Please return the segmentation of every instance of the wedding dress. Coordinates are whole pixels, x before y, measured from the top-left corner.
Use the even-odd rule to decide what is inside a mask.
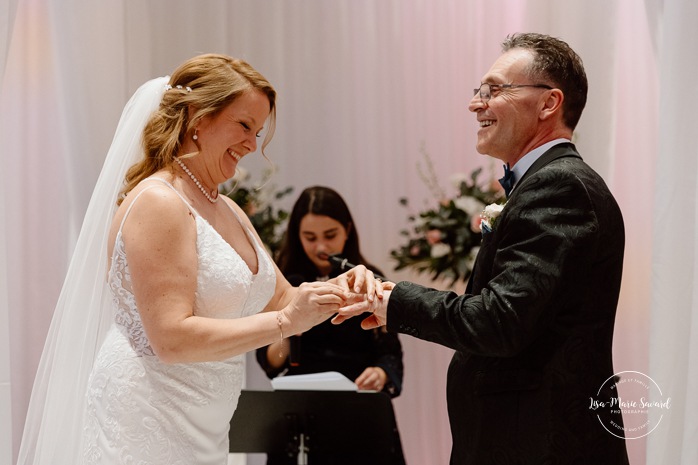
[[[107,282],[108,234],[126,171],[143,156],[140,140],[145,124],[168,88],[169,77],[161,77],[144,83],[126,104],[89,204],[61,293],[56,306],[35,380],[16,465],[79,465],[87,463],[182,464],[226,464],[228,423],[236,406],[244,375],[243,356],[220,362],[163,365],[153,355],[135,309],[126,259],[120,235],[115,245]],[[258,271],[254,276],[238,255],[203,218],[196,214],[198,264],[196,314],[215,318],[235,318],[255,313],[264,307],[274,290],[274,275],[270,258],[248,231],[257,253]]]
[[[244,354],[219,362],[164,364],[155,355],[149,343],[136,308],[121,230],[131,208],[138,200],[138,195],[129,206],[117,234],[108,281],[114,301],[115,321],[96,360],[88,386],[85,447],[86,464],[115,464],[120,463],[178,465],[223,465],[227,462],[229,421],[236,407],[244,378]],[[194,315],[212,318],[238,318],[258,313],[267,305],[274,293],[275,277],[273,266],[263,247],[243,224],[249,239],[255,246],[259,264],[257,274],[253,275],[247,265],[231,246],[182,198],[196,218],[198,265],[197,286]],[[174,190],[165,180],[152,178],[143,182],[151,184],[138,194],[162,182]]]

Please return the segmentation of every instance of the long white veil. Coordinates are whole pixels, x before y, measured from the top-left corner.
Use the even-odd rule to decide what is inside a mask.
[[[18,465],[82,464],[82,441],[86,386],[95,358],[113,318],[110,293],[106,284],[108,233],[126,171],[142,157],[141,136],[147,120],[160,103],[170,77],[161,77],[147,82],[140,87],[125,106],[114,137],[88,207],[77,243],[53,317],[35,380],[18,458]]]

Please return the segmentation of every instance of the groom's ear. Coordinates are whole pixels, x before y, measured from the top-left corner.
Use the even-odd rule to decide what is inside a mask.
[[[546,91],[548,94],[546,98],[542,101],[539,116],[540,120],[547,120],[557,115],[562,122],[563,118],[562,112],[563,110],[562,105],[564,101],[564,93],[559,89],[554,88]]]

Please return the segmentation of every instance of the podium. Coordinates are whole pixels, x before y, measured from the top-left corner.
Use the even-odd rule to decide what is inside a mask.
[[[262,391],[242,390],[236,410],[230,422],[230,452],[255,453],[266,453],[273,463],[320,465],[375,465],[404,464],[403,456],[391,401],[387,394],[375,392],[330,391]]]

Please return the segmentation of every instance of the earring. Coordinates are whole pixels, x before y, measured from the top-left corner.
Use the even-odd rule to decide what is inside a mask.
[[[195,129],[195,132],[192,137],[193,140],[196,141],[198,140],[198,129]]]

